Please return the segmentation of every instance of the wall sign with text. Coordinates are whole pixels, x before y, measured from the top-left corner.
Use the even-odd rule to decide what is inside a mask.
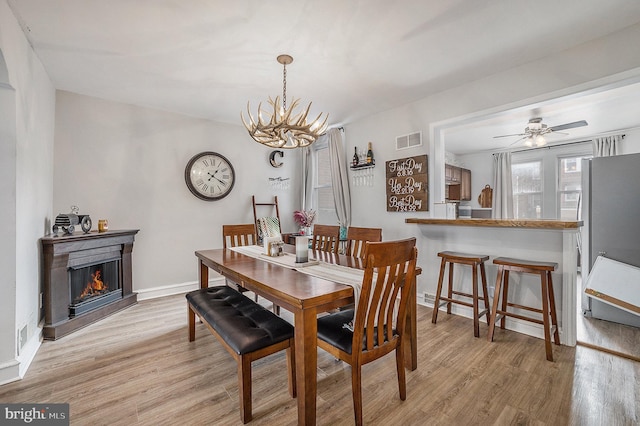
[[[386,161],[386,187],[387,211],[400,212],[428,211],[428,155],[420,155],[401,159]]]

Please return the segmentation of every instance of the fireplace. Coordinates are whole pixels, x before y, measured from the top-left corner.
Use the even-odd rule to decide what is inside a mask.
[[[131,255],[134,237],[138,230],[99,232],[76,234],[42,238],[43,260],[43,305],[45,324],[43,330],[44,338],[53,340],[94,322],[112,313],[136,303],[138,294],[132,292],[132,270]]]
[[[69,307],[70,317],[74,317],[106,305],[118,299],[122,298],[122,290],[119,284],[119,259],[109,261],[80,267],[69,268],[70,296],[71,303]]]

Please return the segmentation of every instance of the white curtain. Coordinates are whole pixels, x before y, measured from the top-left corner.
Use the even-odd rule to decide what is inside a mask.
[[[342,140],[342,133],[340,129],[332,128],[327,131],[330,164],[331,168],[331,178],[336,212],[338,217],[339,225],[343,227],[349,227],[351,222],[351,202],[348,172],[347,174],[348,166],[346,160],[345,152]]]
[[[302,176],[301,183],[302,181],[301,190],[301,210],[308,210],[312,209],[313,184],[312,169],[311,150],[309,147],[301,148],[301,172]]]
[[[595,138],[593,140],[594,157],[602,157],[613,156],[618,155],[619,149],[619,142],[623,139],[624,135],[613,135],[609,136]]]
[[[511,154],[508,152],[499,153],[493,154],[494,176],[494,183],[492,217],[497,219],[502,218],[513,218],[513,193],[512,184],[511,161]]]

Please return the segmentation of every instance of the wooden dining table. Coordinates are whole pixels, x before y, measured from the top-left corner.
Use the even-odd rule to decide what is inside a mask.
[[[201,289],[209,286],[209,269],[213,270],[281,307],[293,313],[295,332],[295,353],[298,417],[298,425],[314,425],[316,421],[317,369],[317,315],[354,302],[354,292],[351,286],[316,277],[228,249],[197,250],[195,254],[199,261],[199,280]],[[417,369],[416,297],[414,284],[408,309],[404,341],[405,349],[405,367],[411,370]],[[358,258],[310,250],[309,256],[320,261],[354,268],[363,269],[362,260]]]

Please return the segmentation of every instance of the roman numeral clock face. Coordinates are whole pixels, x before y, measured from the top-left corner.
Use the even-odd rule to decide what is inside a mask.
[[[208,201],[218,200],[229,194],[235,183],[235,172],[230,162],[223,156],[214,152],[203,152],[194,156],[188,163],[185,169],[185,179],[188,189],[198,198]]]

